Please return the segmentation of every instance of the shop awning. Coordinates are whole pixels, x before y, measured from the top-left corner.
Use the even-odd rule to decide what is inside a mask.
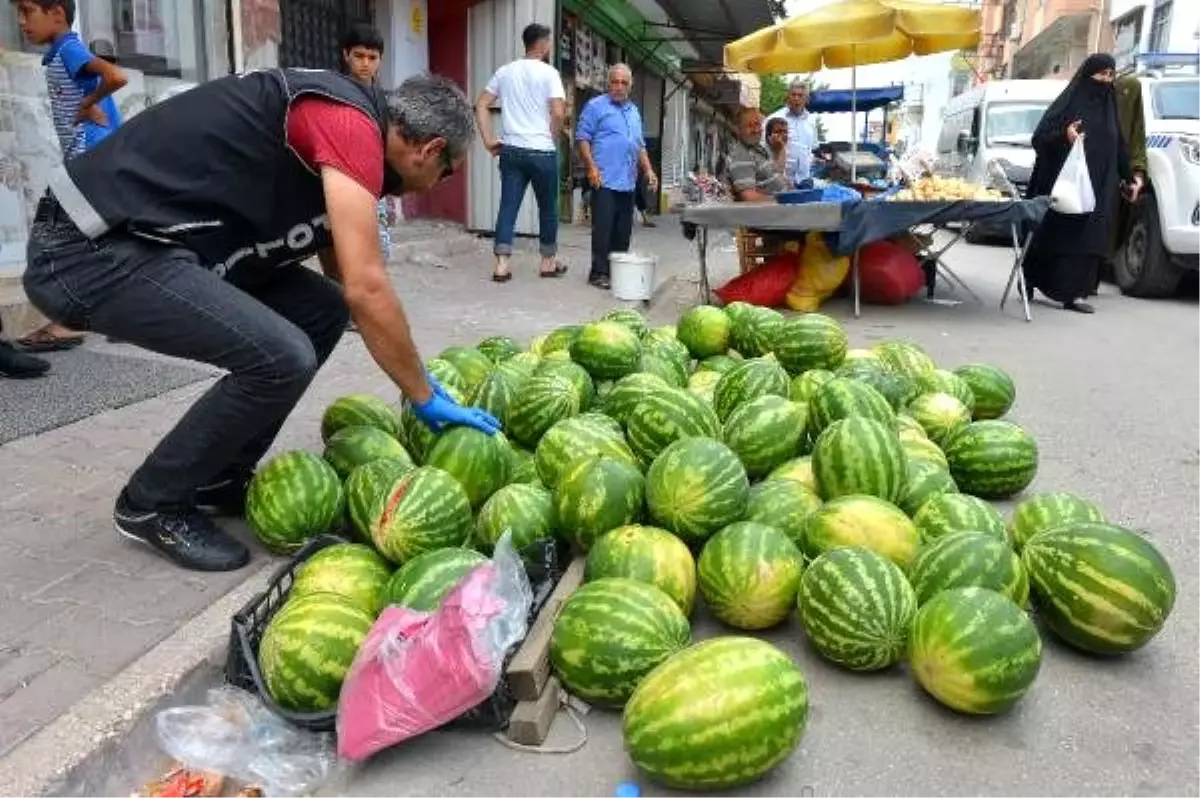
[[[904,98],[904,86],[889,86],[889,87],[849,90],[829,90],[812,93],[807,106],[809,111],[817,113],[848,113],[855,109],[861,112],[865,112],[883,107]]]
[[[655,0],[668,15],[678,29],[678,35],[692,43],[703,59],[713,64],[723,64],[723,46],[728,43],[775,23],[766,0]]]

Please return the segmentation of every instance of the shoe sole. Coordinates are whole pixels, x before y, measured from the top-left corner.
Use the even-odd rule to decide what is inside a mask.
[[[239,570],[249,564],[250,560],[249,551],[245,559],[240,564],[229,567],[218,567],[183,563],[167,554],[151,543],[138,535],[123,529],[119,521],[114,519],[114,527],[119,535],[129,540],[140,544],[148,548],[159,556],[178,567],[193,571],[215,573]]]

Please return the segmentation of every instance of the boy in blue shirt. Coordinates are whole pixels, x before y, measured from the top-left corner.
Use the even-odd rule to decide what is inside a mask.
[[[18,25],[31,44],[48,48],[43,57],[53,123],[65,161],[95,147],[121,124],[120,114],[112,95],[128,82],[117,66],[93,54],[72,29],[77,6],[74,0],[12,0],[18,11]],[[52,351],[71,348],[82,342],[83,336],[57,324],[48,324],[17,342],[27,351]]]

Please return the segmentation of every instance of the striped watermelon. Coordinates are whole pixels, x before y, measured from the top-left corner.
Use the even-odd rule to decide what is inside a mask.
[[[501,364],[468,392],[466,399],[468,405],[487,411],[499,420],[505,418],[510,406],[529,376],[523,370],[505,364]]]
[[[724,636],[694,645],[668,659],[645,677],[623,709],[624,746],[635,766],[654,781],[675,789],[691,791],[722,791],[754,782],[787,759],[798,746],[808,718],[808,695],[806,678],[789,656],[765,641],[747,637]]]
[[[808,519],[821,507],[821,501],[812,489],[799,482],[787,479],[775,479],[762,482],[751,487],[746,510],[743,520],[756,522],[772,526],[783,532],[798,546],[802,546],[804,532]]]
[[[602,315],[601,320],[607,322],[620,323],[640,338],[648,333],[647,321],[644,315],[635,309],[631,308],[615,308]]]
[[[823,554],[810,563],[801,580],[798,593],[798,609],[808,637],[818,652],[831,661],[855,671],[872,671],[884,669],[901,660],[907,648],[909,630],[917,608],[916,597],[902,570],[890,560],[865,547],[843,547]]]
[[[815,435],[819,434],[836,421],[852,417],[866,418],[893,426],[895,413],[885,397],[868,384],[855,380],[836,377],[822,384],[810,401],[810,425]]]
[[[326,443],[333,434],[344,428],[358,426],[373,427],[379,429],[393,437],[399,437],[400,432],[399,419],[395,410],[383,399],[372,394],[359,393],[340,397],[328,406],[324,412],[321,422],[321,438]]]
[[[808,313],[789,318],[781,324],[775,336],[773,350],[783,366],[790,374],[798,375],[813,369],[834,370],[845,360],[848,346],[848,338],[842,325],[831,317],[818,313]]]
[[[444,360],[452,364],[462,377],[464,390],[468,391],[474,386],[480,382],[495,368],[495,364],[487,355],[475,348],[459,346],[452,346],[439,353],[438,359]]]
[[[288,596],[289,602],[305,595],[317,593],[334,593],[350,601],[374,618],[384,607],[385,587],[392,573],[390,566],[373,548],[361,544],[347,543],[328,546],[315,553],[297,568]]]
[[[895,426],[898,434],[902,440],[909,437],[928,440],[928,436],[922,425],[910,416],[899,412],[895,417]]]
[[[308,451],[298,450],[281,453],[273,457],[257,469],[248,486],[245,504],[245,516],[247,524],[258,540],[269,550],[276,553],[291,553],[297,550],[311,537],[337,530],[342,524],[345,499],[342,484],[333,468],[323,459]]]
[[[624,427],[635,406],[650,394],[670,387],[662,378],[653,374],[639,372],[627,376],[617,381],[602,402],[600,408],[604,413],[617,421]]]
[[[932,358],[915,342],[902,340],[887,340],[873,346],[872,350],[887,366],[889,370],[916,380],[923,374],[936,369],[936,365]]]
[[[391,578],[386,587],[387,605],[406,607],[419,612],[433,612],[468,573],[488,560],[482,553],[461,547],[447,547],[424,552],[407,561]]]
[[[537,473],[535,455],[527,450],[509,444],[510,462],[510,483],[529,484],[540,484],[540,479]]]
[[[406,459],[411,460],[411,456],[397,438],[375,427],[345,427],[331,435],[325,445],[324,457],[334,469],[340,479],[345,480],[356,466],[381,458]]]
[[[687,618],[670,596],[653,585],[631,579],[611,577],[588,582],[575,591],[563,605],[555,622],[550,643],[550,664],[568,691],[589,702],[611,706],[622,706],[627,702],[637,686],[651,670],[688,645],[692,635]]]
[[[971,420],[970,410],[958,399],[946,393],[929,393],[919,395],[911,401],[905,409],[905,413],[917,421],[921,426],[929,439],[940,447],[944,447],[947,441],[969,424]]]
[[[538,475],[542,483],[549,488],[555,487],[561,474],[571,462],[581,457],[594,456],[608,456],[638,468],[638,460],[630,449],[620,429],[611,427],[607,423],[599,421],[594,414],[585,414],[559,421],[544,434],[536,449],[535,460]]]
[[[720,420],[724,422],[737,407],[753,399],[767,395],[773,395],[787,398],[789,391],[789,381],[787,373],[776,362],[759,358],[744,361],[735,368],[723,375],[714,390],[713,406]]]
[[[519,342],[509,336],[501,335],[495,335],[483,339],[475,347],[495,363],[500,363],[508,360],[523,350]]]
[[[743,316],[731,316],[731,343],[738,352],[749,358],[758,358],[771,352],[775,339],[784,322],[784,317],[776,310],[752,305]]]
[[[608,415],[597,410],[592,410],[580,414],[577,418],[609,432],[609,433],[622,439],[624,438],[624,425],[620,422]]]
[[[830,551],[850,546],[865,547],[887,558],[906,570],[919,549],[920,541],[917,527],[899,508],[874,496],[852,495],[837,498],[827,502],[810,516],[804,536],[804,552],[810,560]]]
[[[860,354],[848,358],[834,370],[834,376],[849,379],[861,379],[869,375],[888,374],[892,373],[884,362],[871,352],[869,356]],[[871,350],[851,350],[858,353],[869,352]]]
[[[428,373],[437,379],[444,388],[451,389],[462,393],[467,387],[462,376],[454,365],[448,361],[438,358],[433,358],[426,362],[425,366]]]
[[[437,434],[416,416],[410,401],[406,399],[403,403],[401,415],[401,441],[411,456],[415,463],[422,463],[427,453],[437,439]],[[465,399],[461,392],[456,389],[443,385],[447,393],[460,404],[465,404]]]
[[[534,448],[544,433],[558,421],[578,414],[581,408],[579,394],[571,382],[564,377],[553,374],[536,374],[525,382],[518,397],[510,406],[504,422],[504,429],[511,438],[525,447]]]
[[[986,420],[999,418],[1007,413],[1015,402],[1016,391],[1014,382],[1008,374],[994,366],[976,363],[962,366],[954,370],[955,375],[962,379],[971,390],[974,400],[972,417],[976,420]]]
[[[678,367],[685,378],[690,371],[692,357],[686,346],[676,338],[660,335],[647,335],[642,342],[645,353],[668,361]]]
[[[441,434],[426,457],[425,465],[439,468],[454,477],[465,489],[472,508],[478,508],[494,493],[509,482],[512,458],[507,440],[502,433],[490,434],[465,426],[452,427]]]
[[[701,543],[718,530],[738,520],[744,515],[749,495],[749,481],[744,467],[733,451],[713,438],[687,438],[676,442],[667,447],[651,465],[646,476],[646,501],[650,518],[658,525],[674,533],[688,543]]]
[[[570,360],[566,352],[562,352],[562,358],[548,358],[539,363],[534,375],[546,375],[550,374],[564,378],[572,385],[578,398],[580,411],[588,410],[594,404],[596,391],[594,380],[583,366]]]
[[[927,543],[954,532],[968,531],[985,533],[1007,543],[1008,539],[1004,518],[991,504],[979,498],[965,494],[947,492],[930,497],[912,519],[920,532],[922,542]]]
[[[701,305],[690,309],[681,316],[677,329],[677,335],[680,342],[686,346],[692,357],[700,359],[722,355],[730,348],[731,323],[725,312],[719,308],[706,305]]]
[[[645,478],[638,469],[626,462],[608,457],[594,456],[576,459],[562,473],[557,486],[553,489],[557,525],[563,536],[580,550],[586,552],[602,534],[621,526],[636,523],[642,519],[646,489]]]
[[[564,325],[553,330],[545,336],[540,349],[533,350],[538,354],[544,357],[549,354],[560,351],[567,351],[574,340],[582,329],[582,325]]]
[[[942,449],[923,435],[918,437],[906,430],[899,435],[901,445],[906,461],[917,460],[932,464],[944,470],[949,471],[949,464]]]
[[[875,496],[890,502],[899,497],[906,476],[904,451],[891,425],[863,417],[850,417],[833,423],[821,433],[813,450],[812,465],[819,495],[826,500],[840,496],[864,494]]]
[[[696,564],[690,551],[682,541],[667,531],[655,527],[639,525],[625,525],[609,531],[599,538],[588,553],[585,570],[585,581],[614,577],[631,579],[653,585],[668,595],[686,616],[690,616],[694,605],[696,589]]]
[[[778,467],[769,473],[764,481],[789,480],[808,488],[816,495],[817,487],[815,477],[812,470],[812,461],[810,456],[802,456],[788,461]]]
[[[531,351],[517,353],[504,362],[510,371],[522,374],[526,377],[532,376],[541,362],[541,357],[537,354]]]
[[[803,558],[800,551],[787,535],[777,528],[756,522],[741,521],[731,524],[718,532],[706,542],[697,563],[699,589],[709,609],[715,617],[731,627],[746,630],[759,630],[772,627],[784,621],[793,608],[803,569]]]
[[[733,369],[741,362],[741,358],[736,358],[728,354],[720,354],[705,358],[698,363],[697,371],[711,371],[723,374]]]
[[[788,396],[792,401],[803,402],[809,402],[821,386],[834,378],[834,372],[823,369],[813,369],[804,372],[793,378],[790,383]]]
[[[910,668],[917,682],[940,703],[962,713],[981,715],[997,714],[1010,708],[1025,695],[1032,685],[1041,666],[1042,642],[1033,623],[1017,604],[995,591],[977,587],[963,587],[940,592],[919,608],[914,619],[909,646]]]
[[[373,545],[371,527],[381,510],[379,503],[385,494],[399,478],[416,467],[407,458],[381,458],[356,467],[345,482],[346,510],[351,527],[361,541]]]
[[[649,338],[678,338],[678,331],[676,325],[660,325],[647,329],[643,336]]]
[[[374,621],[374,616],[350,600],[333,593],[322,592],[305,595],[286,602],[267,624],[258,649],[258,662],[268,695],[281,707],[290,711],[312,713],[332,710],[337,705],[342,682]]]
[[[651,463],[669,444],[682,439],[696,437],[719,437],[721,429],[716,413],[711,406],[702,399],[682,389],[667,389],[652,393],[643,399],[628,417],[626,430],[629,444],[634,454],[645,464]]]
[[[761,477],[797,455],[804,432],[807,412],[806,406],[775,395],[765,395],[741,404],[728,417],[723,426],[723,440],[741,459],[751,479]]]
[[[538,485],[512,484],[500,489],[486,501],[477,514],[472,543],[485,553],[491,554],[505,531],[511,532],[513,548],[519,552],[538,541],[552,539],[555,531],[555,522],[553,496],[550,491]]]
[[[638,372],[656,376],[670,387],[683,388],[686,384],[688,375],[686,367],[675,360],[650,352],[645,352],[640,362]]]
[[[1008,498],[1024,490],[1035,478],[1038,466],[1038,448],[1035,440],[1023,428],[1001,419],[972,422],[952,437],[945,446],[945,453],[950,467],[950,471],[961,491],[983,498],[996,499]]]
[[[1019,503],[1015,508],[1007,528],[1015,549],[1020,550],[1028,540],[1038,533],[1068,523],[1083,522],[1102,523],[1106,520],[1100,508],[1090,501],[1066,492],[1047,492],[1033,495]]]
[[[571,358],[585,368],[593,379],[618,379],[636,371],[642,357],[642,344],[637,333],[621,323],[614,321],[599,321],[585,325],[570,347]]]
[[[1131,652],[1144,646],[1159,633],[1174,607],[1177,585],[1170,565],[1147,538],[1116,525],[1092,522],[1073,522],[1044,531],[1027,540],[1021,554],[1041,616],[1050,630],[1071,646],[1094,654],[1109,655]]]
[[[869,385],[885,398],[894,411],[901,411],[919,392],[914,381],[906,376],[897,374],[880,367],[860,367],[857,372],[851,375],[853,380]],[[839,371],[836,376],[847,376]]]
[[[936,539],[921,548],[910,569],[910,580],[922,605],[940,591],[962,587],[982,587],[1001,593],[1022,607],[1028,606],[1029,582],[1019,558],[1005,542],[991,535],[979,532],[955,532]]]
[[[929,394],[942,393],[951,395],[958,400],[967,408],[969,413],[973,412],[975,401],[974,394],[969,384],[954,372],[943,369],[934,369],[917,377],[914,383],[921,394]]]
[[[372,527],[372,537],[377,549],[392,562],[401,564],[426,551],[463,545],[468,538],[472,522],[470,502],[465,490],[455,478],[439,468],[423,466],[404,475],[389,490],[382,501],[380,515]]]
[[[924,503],[934,496],[946,493],[957,493],[957,487],[947,470],[927,461],[922,460],[908,459],[906,463],[906,479],[896,503],[909,517],[915,517]]]
[[[705,370],[698,370],[689,376],[686,389],[690,392],[706,401],[710,406],[714,402],[716,386],[722,376],[720,372]]]

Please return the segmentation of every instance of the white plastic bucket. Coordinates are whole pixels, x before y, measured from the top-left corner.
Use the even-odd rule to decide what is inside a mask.
[[[649,301],[653,293],[657,257],[632,253],[613,253],[609,255],[611,291],[614,298],[623,301]]]

